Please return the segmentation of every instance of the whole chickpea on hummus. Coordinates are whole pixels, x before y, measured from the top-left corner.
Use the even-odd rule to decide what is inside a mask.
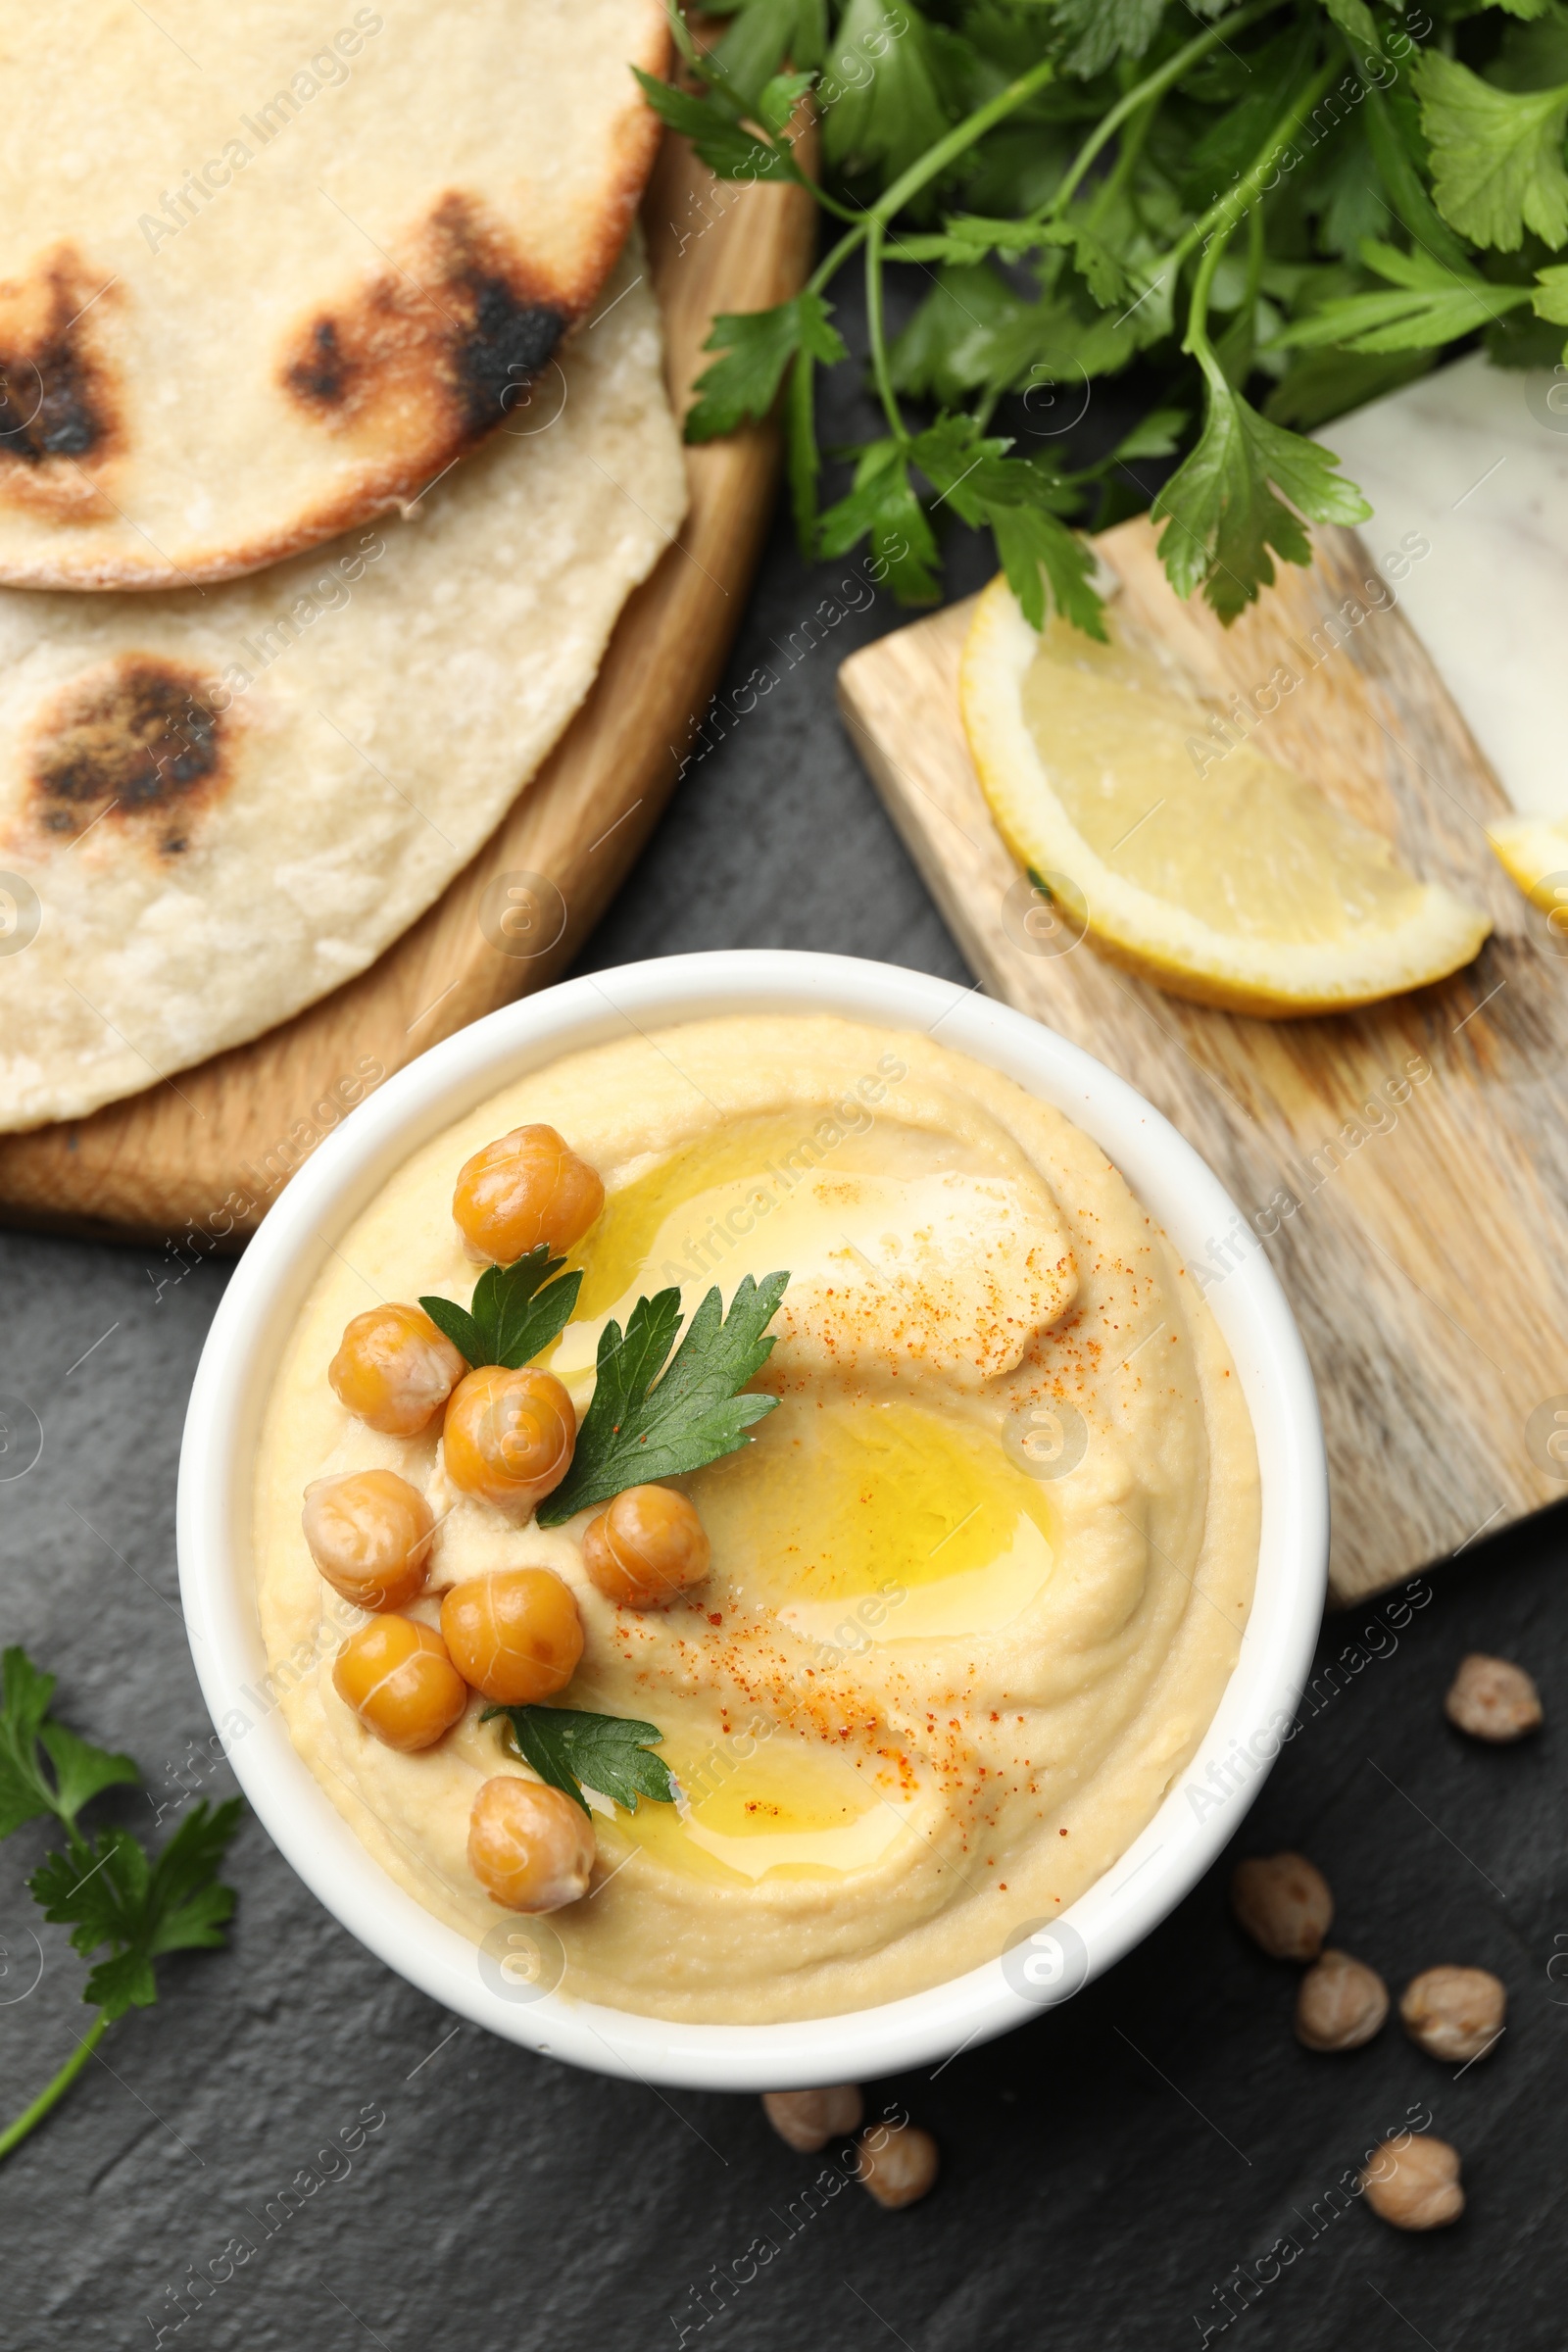
[[[1251,1427],[1217,1326],[1166,1243],[1098,1146],[1015,1084],[928,1040],[827,1017],[715,1018],[572,1054],[511,1086],[411,1157],[336,1246],[286,1348],[265,1418],[255,1529],[261,1627],[293,1742],[375,1859],[435,1915],[479,1942],[511,1910],[548,1911],[565,1950],[565,1994],[680,2021],[758,2022],[853,2011],[944,1982],[1001,1953],[1013,1930],[1062,1910],[1121,1856],[1196,1750],[1236,1662],[1257,1564],[1258,1488]],[[559,1740],[611,1718],[642,1774],[617,1801],[572,1773],[533,1769],[530,1725]],[[636,1401],[667,1355],[666,1421],[697,1466],[664,1474]],[[750,1315],[756,1343],[705,1397],[691,1384]],[[509,1322],[485,1319],[513,1273],[529,1267]],[[655,1349],[642,1344],[667,1291],[666,1324]]]

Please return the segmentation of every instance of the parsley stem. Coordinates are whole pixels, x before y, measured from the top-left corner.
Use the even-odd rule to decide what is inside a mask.
[[[108,2029],[108,2013],[101,2010],[88,2032],[50,2082],[0,2136],[0,2160],[30,2132],[59,2100],[85,2065]]]
[[[874,220],[867,235],[865,254],[867,330],[873,377],[893,437],[903,445],[908,440],[892,382],[886,348],[883,310],[884,223]]]
[[[1261,205],[1254,205],[1248,217],[1249,249],[1248,271],[1244,301],[1245,313],[1255,333],[1255,312],[1261,289],[1262,273],[1266,257],[1265,223]]]
[[[1245,174],[1191,224],[1166,257],[1166,272],[1177,270],[1196,246],[1222,229],[1226,241],[1253,203],[1264,193],[1262,181],[1323,96],[1340,70],[1337,61],[1331,59],[1307,84],[1281,118]],[[1190,341],[1185,348],[1197,348]]]
[[[808,292],[820,293],[861,241],[865,244],[867,320],[873,377],[893,437],[904,447],[909,442],[892,383],[885,342],[882,283],[887,226],[906,203],[961,154],[1054,76],[1054,62],[1044,60],[957,124],[904,172],[827,255],[808,282]]]
[[[1198,357],[1207,374],[1216,365],[1207,331],[1207,317],[1213,276],[1238,223],[1234,218],[1216,229],[1204,251],[1196,275],[1191,298],[1188,330],[1182,348]]]
[[[1124,122],[1149,102],[1157,100],[1207,51],[1221,42],[1226,34],[1237,32],[1279,6],[1279,0],[1252,0],[1252,4],[1233,13],[1198,35],[1131,89],[1107,112],[1081,147],[1041,216],[1051,220],[1068,203],[1092,163]]]
[[[808,291],[820,293],[877,222],[884,229],[908,201],[987,132],[1045,86],[1055,74],[1054,60],[1042,61],[951,129],[901,175],[835,245],[809,279]]]
[[[818,505],[816,488],[818,471],[814,412],[814,360],[808,352],[800,349],[795,356],[786,395],[787,446],[792,504],[798,542],[804,561],[814,560]]]
[[[1267,172],[1328,88],[1340,67],[1332,58],[1315,75],[1277,125],[1245,175],[1194,226],[1189,237],[1212,218],[1214,223],[1195,276],[1183,348],[1196,358],[1213,389],[1223,387],[1223,372],[1207,332],[1207,317],[1213,278],[1230,239],[1250,211],[1261,219],[1262,182]],[[1261,272],[1261,244],[1254,242],[1252,266],[1249,274],[1250,299],[1255,305],[1255,291],[1251,291],[1254,272]]]
[[[1054,75],[1054,61],[1045,59],[948,132],[899,177],[871,209],[885,223],[893,220],[906,203],[988,131],[1046,85]]]
[[[1114,203],[1135,172],[1158,110],[1157,100],[1150,100],[1130,121],[1124,136],[1119,143],[1114,165],[1100,183],[1085,211],[1084,225],[1093,230]]]

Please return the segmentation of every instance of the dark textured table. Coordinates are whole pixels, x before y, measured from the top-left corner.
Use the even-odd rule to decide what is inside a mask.
[[[389,1974],[335,1926],[249,1821],[231,1858],[239,1903],[229,1949],[165,1963],[160,2004],[118,2025],[57,2113],[0,2170],[0,2343],[11,2352],[168,2345],[266,2352],[471,2352],[701,2346],[1093,2352],[1232,2340],[1243,2346],[1553,2352],[1565,2342],[1568,2017],[1567,1618],[1559,1587],[1565,1521],[1547,1517],[1433,1571],[1408,1596],[1331,1620],[1301,1722],[1234,1850],[1302,1847],[1327,1870],[1340,1903],[1335,1936],[1399,1987],[1420,1967],[1450,1960],[1489,1966],[1508,1984],[1511,2023],[1499,2045],[1463,2075],[1419,2053],[1394,2022],[1364,2051],[1312,2057],[1292,2039],[1293,1970],[1263,1961],[1228,1922],[1224,1862],[1146,1945],[1082,1996],[997,2043],[866,2091],[873,2114],[897,2101],[940,2137],[945,2172],[927,2203],[887,2216],[847,2177],[839,2154],[792,2156],[749,2098],[658,2091],[579,2074],[484,2037]],[[160,1254],[2,1235],[7,1390],[38,1414],[44,1446],[35,1467],[0,1486],[0,1632],[59,1673],[65,1719],[140,1758],[152,1794],[102,1805],[146,1832],[156,1804],[180,1804],[187,1744],[208,1732],[176,1603],[172,1519],[186,1389],[225,1273],[213,1263],[161,1290]],[[594,966],[696,947],[778,945],[845,952],[967,977],[834,721],[836,661],[896,617],[880,598],[805,652],[803,625],[839,575],[804,573],[782,536],[773,546],[732,666],[732,683],[767,663],[778,685],[692,768],[647,858],[593,944]],[[44,1929],[40,1977],[24,1879],[43,1845],[35,1825],[0,1846],[0,2038],[7,2114],[28,2101],[85,2027],[81,1966],[58,1930]],[[1397,2236],[1345,2190],[1370,2144],[1413,2115],[1460,2148],[1470,2205],[1458,2227],[1428,2238]],[[1478,1749],[1446,1726],[1441,1693],[1469,1646],[1515,1656],[1542,1682],[1547,1728],[1517,1750]]]

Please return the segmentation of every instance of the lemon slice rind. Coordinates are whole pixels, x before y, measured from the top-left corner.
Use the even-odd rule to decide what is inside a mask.
[[[1517,817],[1499,821],[1487,828],[1489,842],[1501,865],[1524,896],[1550,915],[1564,905],[1563,883],[1568,874],[1568,823],[1534,817]]]
[[[1072,910],[1095,948],[1109,960],[1175,995],[1206,1004],[1266,1017],[1290,1017],[1353,1008],[1444,978],[1472,960],[1491,929],[1490,921],[1440,884],[1416,885],[1416,900],[1398,924],[1348,943],[1243,940],[1217,931],[1188,908],[1117,874],[1084,840],[1054,793],[1024,714],[1022,686],[1040,642],[1002,575],[981,595],[960,663],[960,701],[965,731],[984,795],[1011,855],[1037,876],[1069,876],[1079,903]]]

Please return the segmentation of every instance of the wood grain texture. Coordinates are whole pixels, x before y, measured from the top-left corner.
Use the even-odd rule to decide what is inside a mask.
[[[1320,1388],[1333,1484],[1332,1590],[1343,1602],[1384,1587],[1567,1492],[1548,1446],[1554,1398],[1568,1406],[1568,961],[1493,859],[1482,826],[1507,804],[1428,661],[1353,533],[1320,530],[1310,571],[1282,566],[1282,583],[1230,631],[1169,591],[1142,519],[1100,540],[1130,612],[1163,637],[1224,702],[1235,689],[1247,704],[1278,667],[1298,676],[1258,739],[1392,842],[1409,866],[1488,907],[1496,930],[1476,963],[1447,982],[1356,1013],[1285,1023],[1245,1018],[1185,1004],[1114,968],[1083,944],[1054,954],[1023,927],[1029,890],[996,833],[967,754],[957,704],[957,668],[972,605],[951,608],[856,654],[840,671],[840,701],[851,734],[972,969],[991,993],[1082,1044],[1152,1100],[1213,1166],[1243,1212],[1231,1234],[1214,1236],[1201,1277],[1208,1288],[1252,1250],[1265,1249],[1295,1307]]]
[[[479,855],[422,918],[363,974],[273,1031],[84,1119],[0,1139],[0,1219],[113,1238],[173,1241],[196,1250],[235,1246],[350,1102],[441,1038],[558,976],[571,962],[641,847],[675,784],[683,749],[709,702],[737,625],[768,519],[780,450],[774,428],[755,427],[687,454],[691,509],[677,540],[624,609],[591,694],[555,751]],[[651,274],[665,325],[667,380],[677,415],[684,416],[714,314],[766,307],[797,291],[808,269],[815,227],[811,201],[796,187],[717,182],[682,140],[666,136],[641,210]]]

